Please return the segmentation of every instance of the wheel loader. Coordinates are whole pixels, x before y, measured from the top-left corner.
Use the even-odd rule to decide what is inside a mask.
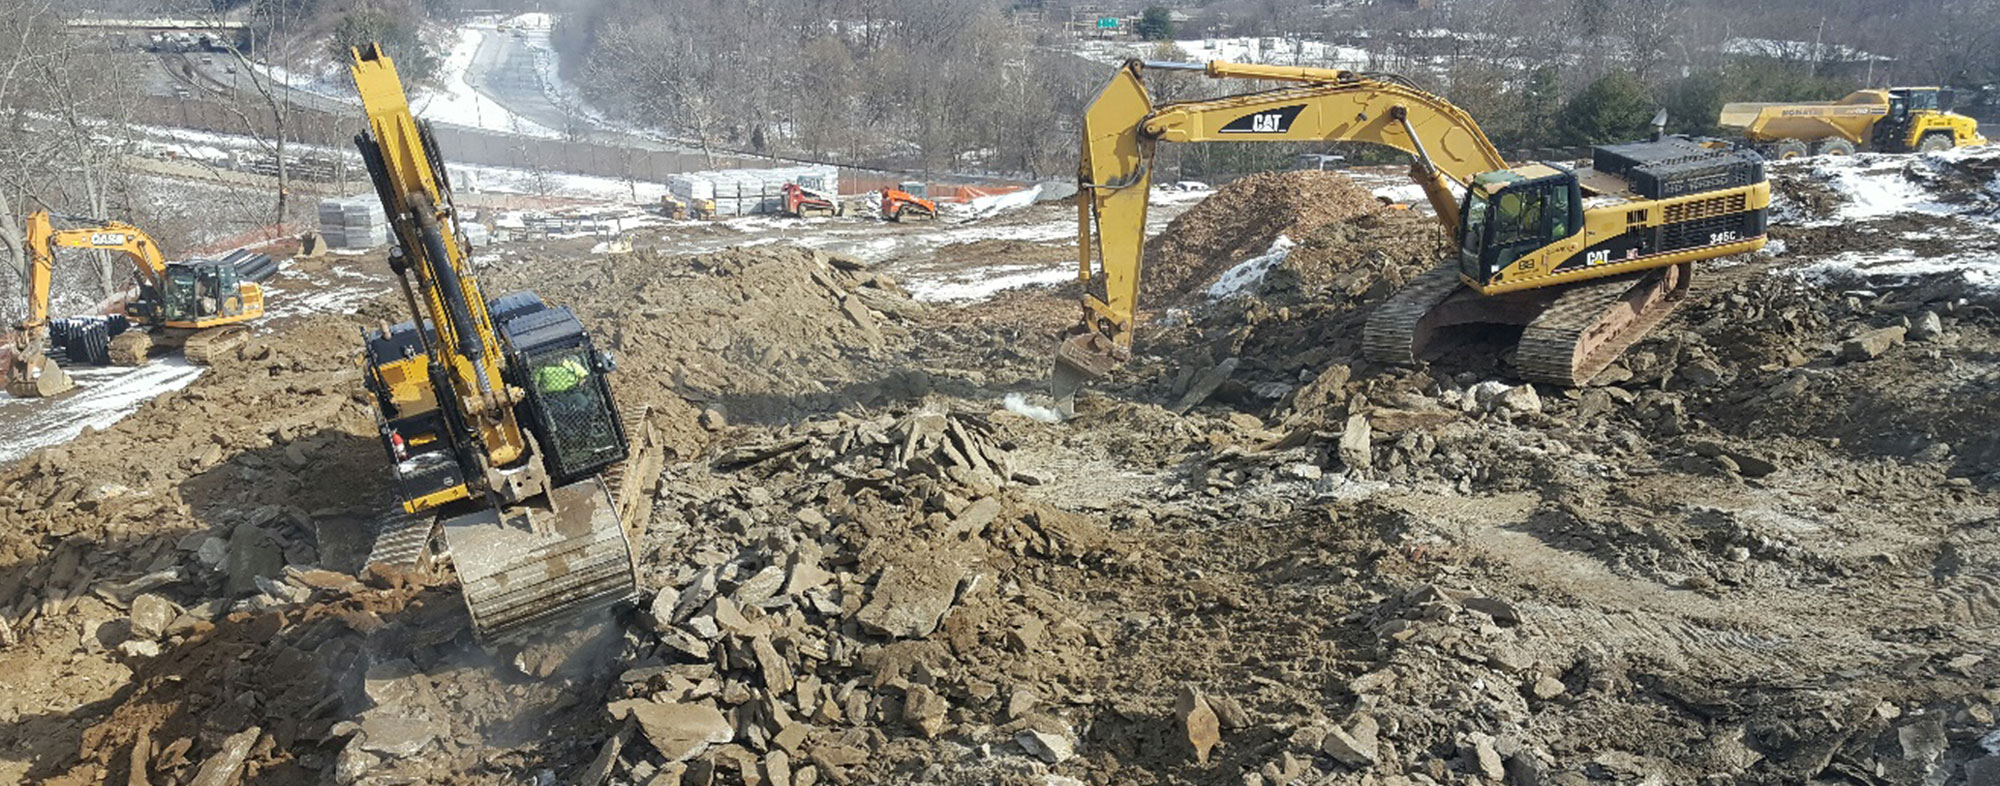
[[[1080,385],[1108,373],[1131,356],[1155,146],[1159,143],[1357,141],[1393,147],[1412,156],[1411,175],[1423,189],[1453,247],[1447,258],[1391,296],[1366,319],[1362,351],[1370,360],[1397,365],[1417,362],[1448,327],[1479,324],[1521,327],[1513,358],[1515,373],[1529,380],[1567,386],[1584,384],[1666,316],[1688,289],[1693,262],[1762,248],[1771,191],[1755,152],[1710,149],[1687,139],[1667,138],[1595,148],[1591,167],[1574,168],[1557,162],[1508,165],[1469,114],[1396,76],[1337,70],[1211,62],[1203,64],[1132,61],[1125,63],[1088,109],[1083,124],[1078,210],[1081,319],[1058,345],[1050,386],[1059,408],[1069,412]],[[1155,105],[1141,77],[1147,69],[1199,72],[1210,78],[1264,80],[1275,88],[1216,98]]]
[[[76,225],[58,230],[49,211],[36,211],[28,217],[23,235],[29,258],[27,289],[29,300],[27,319],[17,327],[17,344],[8,374],[8,393],[17,397],[55,396],[74,387],[72,379],[49,356],[51,323],[49,305],[56,251],[61,248],[89,249],[116,253],[131,261],[138,284],[136,294],[125,301],[120,333],[92,336],[102,341],[105,359],[116,365],[137,366],[161,352],[179,348],[190,363],[209,366],[248,338],[250,322],[264,316],[264,291],[258,283],[244,280],[234,260],[196,260],[167,262],[151,237],[138,228],[122,222],[69,218]],[[82,328],[103,333],[105,322]]]
[[[519,637],[631,598],[638,588],[627,528],[643,521],[644,475],[659,468],[642,437],[643,412],[629,421],[619,416],[607,378],[615,367],[571,309],[546,303],[532,291],[486,299],[473,272],[446,169],[429,126],[414,117],[392,59],[376,44],[352,50],[351,70],[369,126],[355,141],[389,219],[396,243],[389,261],[409,310],[410,320],[365,331],[359,360],[376,415],[383,450],[395,477],[400,510],[377,527],[369,562],[392,571],[454,568],[477,634],[489,643]]]

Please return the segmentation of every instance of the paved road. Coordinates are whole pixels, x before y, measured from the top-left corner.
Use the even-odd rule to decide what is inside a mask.
[[[549,98],[543,87],[536,63],[537,44],[546,45],[547,31],[516,31],[512,33],[487,31],[466,73],[467,83],[511,112],[537,124],[566,134],[588,129],[588,121],[573,116]]]

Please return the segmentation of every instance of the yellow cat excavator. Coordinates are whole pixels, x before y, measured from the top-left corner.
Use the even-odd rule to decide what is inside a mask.
[[[633,596],[638,586],[627,534],[637,484],[622,484],[632,447],[628,424],[619,418],[606,377],[614,367],[571,311],[524,291],[487,301],[473,275],[445,167],[428,126],[414,118],[391,58],[372,45],[353,51],[352,73],[369,125],[355,141],[396,234],[390,263],[411,313],[411,320],[366,331],[360,365],[377,410],[380,436],[396,477],[402,512],[379,530],[370,562],[396,569],[427,568],[434,534],[441,532],[477,632],[488,641],[512,638]]]
[[[23,234],[28,254],[28,318],[17,327],[20,344],[10,370],[8,392],[17,397],[55,396],[74,387],[69,377],[46,355],[49,347],[49,299],[57,248],[91,249],[119,254],[131,261],[137,278],[138,293],[125,302],[124,315],[133,327],[109,339],[108,356],[112,364],[140,366],[158,351],[180,348],[189,363],[208,365],[249,337],[248,323],[264,315],[264,292],[259,284],[243,280],[235,263],[224,260],[165,261],[156,243],[141,229],[121,222],[71,219],[79,225],[58,230],[49,211],[37,211],[29,215]]]
[[[1411,363],[1421,356],[1442,327],[1480,323],[1524,326],[1513,365],[1525,379],[1568,386],[1585,383],[1661,320],[1688,289],[1692,262],[1762,248],[1770,189],[1755,153],[1713,150],[1677,137],[1598,147],[1590,167],[1575,169],[1548,162],[1509,167],[1469,114],[1395,76],[1337,70],[1211,62],[1203,64],[1134,61],[1126,62],[1084,115],[1078,206],[1079,277],[1084,285],[1081,320],[1058,346],[1050,391],[1065,409],[1084,382],[1101,377],[1130,357],[1155,144],[1161,142],[1354,141],[1385,145],[1412,155],[1412,173],[1456,247],[1452,259],[1414,279],[1371,314],[1364,329],[1363,354],[1376,362]],[[1197,71],[1216,79],[1254,79],[1281,83],[1277,88],[1225,97],[1155,105],[1141,78],[1145,69]]]

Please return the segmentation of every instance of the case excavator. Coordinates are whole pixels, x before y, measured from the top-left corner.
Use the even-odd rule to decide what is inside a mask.
[[[355,140],[392,225],[396,242],[390,261],[412,319],[366,331],[360,363],[376,409],[382,445],[394,470],[401,511],[377,531],[368,569],[430,570],[449,558],[479,636],[488,643],[515,638],[630,598],[638,588],[627,528],[637,523],[642,484],[623,482],[659,466],[634,466],[634,440],[645,419],[621,420],[606,379],[614,366],[569,308],[547,304],[529,290],[486,300],[470,266],[445,166],[428,125],[414,118],[393,62],[378,45],[352,50],[352,72],[369,125]]]
[[[1572,168],[1551,162],[1509,166],[1469,114],[1396,76],[1338,70],[1212,62],[1204,64],[1128,61],[1088,108],[1083,126],[1078,207],[1079,277],[1084,286],[1082,317],[1058,347],[1050,388],[1061,409],[1072,407],[1076,390],[1130,358],[1155,145],[1161,142],[1352,141],[1390,146],[1412,156],[1412,172],[1451,242],[1450,258],[1411,281],[1370,314],[1364,327],[1363,354],[1376,362],[1408,364],[1423,356],[1442,329],[1467,323],[1522,326],[1512,365],[1527,380],[1570,386],[1584,384],[1663,318],[1690,287],[1691,262],[1761,249],[1770,197],[1761,159],[1754,152],[1717,150],[1672,137],[1595,148],[1590,167]],[[1239,95],[1155,105],[1141,78],[1146,69],[1193,70],[1215,79],[1252,79],[1278,83],[1279,87]]]
[[[156,243],[141,229],[122,222],[67,218],[77,226],[59,229],[49,211],[30,213],[23,233],[29,259],[27,290],[29,298],[28,318],[17,327],[18,345],[10,370],[8,391],[16,397],[55,396],[74,387],[71,379],[49,357],[49,301],[57,248],[89,249],[119,254],[131,261],[137,281],[137,294],[125,300],[123,314],[130,328],[108,339],[108,360],[116,365],[140,366],[158,352],[179,348],[190,363],[209,365],[249,337],[248,323],[264,314],[264,293],[260,284],[243,280],[235,264],[225,260],[165,261]]]

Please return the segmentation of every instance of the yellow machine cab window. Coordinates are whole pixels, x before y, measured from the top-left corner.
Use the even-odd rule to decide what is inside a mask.
[[[1528,180],[1510,172],[1481,177],[1472,184],[1462,208],[1463,219],[1459,240],[1461,270],[1467,276],[1482,283],[1490,283],[1495,274],[1524,255],[1576,234],[1582,225],[1580,184],[1572,173],[1555,170],[1555,174]]]

